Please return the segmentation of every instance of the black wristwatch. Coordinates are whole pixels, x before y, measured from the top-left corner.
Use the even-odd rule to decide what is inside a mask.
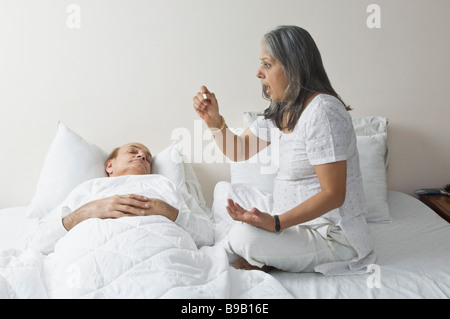
[[[275,232],[280,232],[281,229],[279,217],[278,215],[274,215],[275,221]]]

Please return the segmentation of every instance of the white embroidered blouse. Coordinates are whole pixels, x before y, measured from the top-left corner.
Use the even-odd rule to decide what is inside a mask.
[[[321,188],[314,166],[322,164],[346,160],[347,164],[346,200],[342,206],[326,213],[320,217],[305,223],[307,225],[314,225],[327,223],[339,226],[345,234],[349,242],[359,255],[351,261],[330,263],[317,266],[315,270],[327,274],[344,274],[365,272],[366,267],[375,262],[376,256],[373,250],[373,245],[365,219],[366,210],[365,205],[362,180],[356,143],[356,137],[351,118],[344,106],[336,97],[319,93],[305,109],[297,122],[293,132],[286,134],[281,132],[271,120],[267,120],[261,115],[250,127],[251,132],[262,139],[272,141],[272,152],[276,152],[276,145],[267,132],[277,130],[277,134],[271,134],[272,138],[278,136],[279,169],[274,184],[274,191],[273,195],[274,207],[272,214],[281,214],[291,209],[319,192]]]

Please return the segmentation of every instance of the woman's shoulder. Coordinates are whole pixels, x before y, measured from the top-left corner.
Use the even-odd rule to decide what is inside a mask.
[[[337,98],[333,96],[326,94],[320,94],[315,97],[307,107],[302,115],[300,119],[303,120],[304,128],[319,126],[324,126],[324,123],[328,125],[332,123],[336,124],[339,123],[343,124],[346,126],[351,123],[351,118],[344,104]]]
[[[346,108],[342,101],[335,97],[331,95],[325,94],[319,94],[314,98],[306,108],[302,115],[305,115],[304,118],[306,121],[308,118],[337,115],[342,116],[349,116]]]
[[[311,102],[309,106],[307,108],[311,107],[311,109],[335,109],[333,108],[341,109],[346,111],[345,105],[337,97],[327,94],[318,94]]]

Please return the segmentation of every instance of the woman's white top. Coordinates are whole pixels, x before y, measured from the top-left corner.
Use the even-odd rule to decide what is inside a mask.
[[[274,191],[273,195],[274,207],[272,214],[283,214],[321,191],[319,180],[313,166],[340,161],[347,161],[346,199],[342,206],[326,213],[320,217],[303,224],[307,225],[330,224],[338,226],[343,230],[349,242],[358,253],[358,257],[350,261],[329,263],[316,266],[315,271],[327,274],[344,274],[365,272],[365,268],[376,261],[376,256],[373,250],[373,245],[365,219],[366,210],[355,133],[350,115],[341,101],[330,95],[321,94],[316,96],[304,110],[291,133],[286,134],[279,130],[272,120],[267,120],[261,115],[250,127],[251,132],[260,138],[271,142],[273,156],[278,151],[279,169],[274,182]]]

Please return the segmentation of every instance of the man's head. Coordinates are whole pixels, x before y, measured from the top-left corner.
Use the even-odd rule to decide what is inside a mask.
[[[142,175],[151,173],[152,160],[152,156],[149,150],[145,145],[138,143],[130,143],[114,149],[110,155],[105,165],[105,169],[109,176],[109,177],[113,177],[125,175]]]

